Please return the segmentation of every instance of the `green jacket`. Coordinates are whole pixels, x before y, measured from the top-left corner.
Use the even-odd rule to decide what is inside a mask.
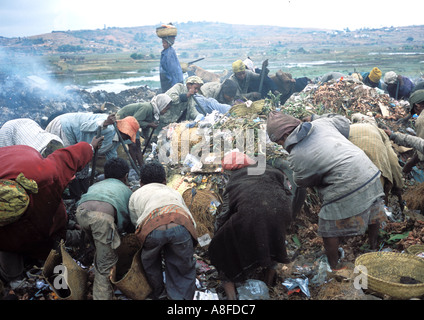
[[[192,96],[187,99],[188,90],[185,84],[177,83],[173,87],[169,89],[166,93],[172,100],[172,106],[168,112],[160,117],[159,125],[160,129],[171,123],[175,123],[182,116],[180,121],[193,120],[200,114],[196,108],[196,102]],[[181,115],[187,110],[185,116]]]
[[[148,124],[154,121],[154,116],[153,107],[150,102],[145,102],[141,103],[135,103],[127,105],[122,108],[116,113],[120,120],[126,117],[131,116],[135,117],[139,124],[142,130],[142,134],[143,138],[147,138],[149,136],[150,128]]]

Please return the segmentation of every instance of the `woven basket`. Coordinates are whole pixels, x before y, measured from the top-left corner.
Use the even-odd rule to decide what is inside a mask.
[[[246,103],[243,103],[232,106],[230,110],[229,111],[230,114],[233,114],[239,117],[240,117],[252,114],[258,114],[262,113],[263,107],[264,109],[265,100],[261,99],[263,100],[258,100],[253,102],[250,107],[247,107]]]
[[[420,253],[424,252],[424,245],[412,245],[405,250],[410,254],[416,255]]]
[[[379,293],[388,295],[394,298],[403,299],[408,299],[424,295],[424,259],[408,254],[389,252],[374,252],[364,254],[358,257],[355,262],[355,267],[363,266],[367,269],[360,268],[360,272],[367,277],[368,290],[369,289]],[[414,284],[407,284],[401,283],[402,277],[418,281],[420,283]]]
[[[56,294],[59,300],[84,300],[86,297],[88,273],[76,263],[74,259],[66,251],[63,240],[60,242],[60,253],[55,250],[51,250],[49,255],[46,260],[43,269],[42,275]],[[62,268],[55,268],[58,266],[62,266],[66,268],[68,278],[64,278],[63,272],[61,272]],[[65,284],[67,285],[65,287],[61,286]],[[60,276],[61,278],[56,278]]]
[[[156,32],[157,36],[161,38],[168,37],[176,37],[177,35],[177,28],[173,26],[163,26],[156,28]]]
[[[141,260],[141,249],[138,240],[134,234],[129,234],[121,239],[121,244],[117,249],[118,261],[116,265],[116,268],[112,269],[111,278],[111,282],[129,298],[133,300],[143,300],[150,294],[152,290],[145,275]]]

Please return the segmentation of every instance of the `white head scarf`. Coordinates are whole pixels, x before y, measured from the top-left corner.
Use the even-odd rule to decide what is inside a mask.
[[[160,112],[173,100],[166,94],[159,94],[152,98],[151,103],[153,105],[154,117],[157,120],[159,120],[160,114]]]
[[[242,62],[246,65],[247,69],[253,72],[255,72],[255,67],[252,60],[248,58],[246,59]]]
[[[397,79],[397,74],[395,72],[391,71],[389,72],[387,72],[384,77],[384,82],[387,84],[392,84],[396,83]]]

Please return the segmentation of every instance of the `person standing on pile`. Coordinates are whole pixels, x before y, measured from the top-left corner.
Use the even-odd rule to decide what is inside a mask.
[[[129,207],[131,220],[136,228],[136,235],[142,247],[141,254],[141,260],[149,283],[152,288],[152,299],[159,299],[167,297],[172,300],[192,300],[195,292],[196,271],[195,267],[194,248],[197,242],[196,224],[180,193],[166,185],[166,174],[165,169],[159,162],[148,162],[141,168],[140,181],[141,187],[130,196]],[[162,267],[162,255],[164,262],[166,284],[164,286]]]
[[[58,136],[48,132],[41,128],[39,124],[33,120],[28,118],[21,118],[8,121],[0,128],[0,147],[19,145],[26,145],[35,148],[44,157],[46,157],[54,151],[64,147],[62,141]]]
[[[269,114],[267,121],[267,131],[271,141],[283,146],[289,153],[288,161],[293,172],[294,182],[300,187],[316,187],[322,199],[322,205],[319,214],[318,233],[323,239],[325,252],[330,266],[333,271],[340,268],[338,264],[339,256],[338,248],[342,237],[354,236],[364,234],[368,228],[369,242],[371,249],[376,249],[380,224],[387,219],[384,209],[384,194],[380,178],[381,173],[364,152],[348,140],[350,124],[348,119],[340,115],[322,118],[308,122],[303,122],[289,115],[274,111]]]
[[[177,83],[183,83],[184,80],[182,68],[173,45],[174,45],[176,36],[165,36],[161,37],[162,41],[163,49],[161,53],[160,64],[160,77],[161,87],[162,93],[164,93]],[[172,28],[176,30],[176,28],[171,24],[163,27],[165,28]]]
[[[243,103],[247,100],[252,100],[252,101],[261,99],[261,94],[258,92],[249,92],[249,87],[254,80],[259,80],[261,75],[246,69],[246,65],[244,64],[242,60],[238,60],[232,63],[232,67],[233,73],[229,79],[233,81],[237,84],[237,92],[235,98],[237,100],[242,100]]]
[[[385,73],[384,82],[387,86],[387,91],[390,97],[394,98],[396,100],[408,100],[414,88],[414,83],[410,79],[405,76],[399,75],[392,71]]]
[[[0,278],[6,282],[18,280],[24,270],[24,258],[29,257],[33,259],[45,260],[52,249],[56,249],[61,239],[65,239],[68,217],[62,197],[63,192],[75,174],[91,161],[95,149],[101,146],[103,137],[92,139],[91,144],[84,142],[56,150],[44,159],[36,149],[23,145],[9,146],[0,148],[0,211]]]
[[[118,158],[112,158],[105,163],[104,170],[105,179],[92,185],[85,194],[83,194],[79,202],[76,212],[76,217],[79,224],[95,245],[94,269],[93,300],[113,300],[113,287],[109,279],[110,271],[116,263],[118,259],[115,249],[120,246],[120,234],[133,232],[134,228],[130,220],[128,204],[132,192],[128,186],[128,178],[129,168],[128,164],[124,159]]]
[[[67,113],[59,116],[52,120],[46,128],[46,131],[55,134],[61,138],[65,146],[70,146],[82,141],[89,141],[95,136],[99,126],[101,129],[101,135],[104,136],[104,142],[98,153],[105,156],[107,160],[117,157],[117,149],[120,145],[120,140],[113,124],[116,123],[116,127],[124,141],[129,144],[129,152],[135,163],[141,165],[143,161],[141,153],[141,145],[140,140],[136,138],[139,128],[139,124],[135,118],[130,116],[120,120],[116,120],[115,114],[71,113]],[[88,190],[90,177],[89,172],[89,166],[87,165],[82,172],[78,172],[75,179],[70,186],[70,191],[73,198],[77,199]]]

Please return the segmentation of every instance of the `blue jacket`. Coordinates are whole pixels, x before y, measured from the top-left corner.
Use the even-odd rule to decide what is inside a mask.
[[[398,82],[395,84],[388,85],[387,90],[390,96],[391,97],[397,100],[401,100],[402,99],[407,100],[409,97],[411,93],[414,88],[414,83],[408,78],[404,76],[402,76],[402,84],[399,84],[399,88],[397,88]],[[397,96],[396,94],[397,91]]]
[[[165,92],[177,83],[183,83],[183,74],[179,60],[173,47],[169,47],[161,52],[160,67],[160,80],[161,84],[162,92]]]

